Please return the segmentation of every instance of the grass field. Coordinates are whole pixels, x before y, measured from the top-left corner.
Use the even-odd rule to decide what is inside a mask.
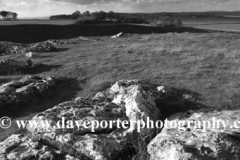
[[[240,32],[240,18],[193,18],[189,19],[183,19],[183,23],[185,26],[198,28],[203,29],[216,30],[223,31]]]
[[[36,26],[36,24],[43,25],[68,25],[73,24],[76,22],[73,20],[53,20],[55,21],[51,20],[21,20],[17,21],[0,21],[0,25],[6,25],[4,26],[15,25],[31,25],[35,24]]]
[[[28,119],[38,112],[47,108],[53,107],[62,101],[70,100],[80,96],[92,96],[96,93],[108,87],[116,81],[122,79],[140,79],[147,80],[160,85],[165,85],[194,93],[198,96],[198,103],[206,106],[224,109],[236,109],[240,107],[240,45],[240,34],[234,33],[209,33],[202,30],[185,28],[178,30],[172,30],[153,27],[125,25],[97,26],[99,25],[82,26],[26,25],[22,25],[17,30],[17,26],[0,26],[4,31],[0,33],[0,40],[19,42],[25,38],[23,43],[55,38],[70,38],[84,35],[97,41],[82,41],[77,39],[70,39],[72,43],[60,46],[61,52],[41,53],[34,54],[34,58],[36,62],[43,63],[50,66],[56,66],[37,74],[44,75],[63,76],[75,81],[70,81],[58,93],[65,95],[70,94],[65,98],[60,96],[52,99],[46,100],[44,104],[35,104],[32,110],[27,111],[25,115],[21,115],[11,118]],[[18,132],[22,132],[13,127],[8,130],[0,130],[0,141],[13,133]],[[18,75],[0,76],[0,83],[8,82],[13,79],[24,77],[25,75],[20,74]],[[110,39],[110,35],[118,33],[119,31],[134,33],[139,32],[136,34],[129,34],[117,39]],[[10,55],[6,56],[1,56],[0,60],[7,58],[18,58],[25,55]],[[43,35],[44,31],[49,31]],[[90,35],[95,33],[95,37]],[[38,107],[38,111],[33,109]],[[29,27],[33,29],[28,31]],[[165,33],[171,31],[173,33]],[[17,35],[11,34],[16,33]]]

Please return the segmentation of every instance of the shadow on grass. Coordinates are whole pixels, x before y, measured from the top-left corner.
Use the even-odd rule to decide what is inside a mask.
[[[14,104],[10,106],[6,106],[8,110],[1,111],[0,116],[7,116],[13,118],[23,117],[32,114],[41,112],[53,107],[63,102],[67,101],[72,100],[72,98],[76,96],[77,91],[81,90],[80,89],[78,80],[71,78],[64,78],[66,79],[57,80],[57,84],[52,90],[45,93],[46,94],[38,95],[34,95],[33,97],[29,97],[29,98],[25,103],[15,104]]]
[[[171,88],[167,94],[163,98],[159,99],[156,103],[159,109],[164,116],[166,118],[176,113],[185,112],[189,111],[190,110],[198,110],[204,108],[211,108],[199,102],[201,100],[201,96],[199,93],[184,89],[181,89]]]
[[[43,72],[52,71],[50,70],[55,69],[60,67],[63,65],[50,65],[42,64],[38,64],[32,68],[26,69],[28,70],[23,71],[23,73],[28,74],[38,74]]]
[[[35,64],[37,65],[30,68],[26,67],[28,68],[20,68],[22,67],[16,68],[7,68],[8,70],[4,71],[3,70],[0,74],[0,76],[8,76],[21,75],[38,74],[40,73],[49,71],[53,69],[61,67],[63,65],[51,65],[39,64]],[[4,81],[1,83],[6,83],[6,81]],[[0,78],[0,84],[2,80]]]
[[[100,36],[113,35],[120,32],[129,33],[147,34],[154,33],[162,33],[175,32],[180,33],[184,32],[197,33],[204,33],[208,32],[207,30],[188,27],[174,28],[170,28],[147,26],[140,25],[124,24],[90,24],[88,25],[66,25],[62,26],[58,25],[18,25],[0,26],[0,41],[7,41],[21,43],[33,43],[43,41],[50,39],[67,39],[74,38],[80,36]]]
[[[69,50],[69,48],[58,48],[54,51],[52,52],[63,52]]]

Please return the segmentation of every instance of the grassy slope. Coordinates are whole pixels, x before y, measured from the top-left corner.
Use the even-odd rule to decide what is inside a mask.
[[[239,108],[240,88],[240,45],[240,35],[231,33],[194,33],[170,34],[146,34],[144,35],[134,34],[117,39],[110,39],[109,36],[97,37],[92,37],[99,40],[95,42],[79,41],[74,44],[69,44],[62,46],[63,51],[52,53],[39,53],[35,55],[35,60],[51,66],[56,66],[45,70],[40,74],[47,75],[53,75],[69,77],[77,80],[75,92],[71,93],[71,97],[82,96],[91,96],[115,82],[114,81],[122,79],[144,79],[159,84],[194,91],[201,95],[201,103],[208,106],[226,109],[227,108]],[[2,139],[16,131],[13,129],[0,131],[2,135],[0,139]],[[1,77],[2,82],[9,80],[11,78],[21,77],[23,75],[15,76]],[[28,114],[34,114],[33,110]],[[14,55],[16,58],[20,55]],[[70,90],[74,90],[73,86]],[[52,105],[55,103],[48,103]]]

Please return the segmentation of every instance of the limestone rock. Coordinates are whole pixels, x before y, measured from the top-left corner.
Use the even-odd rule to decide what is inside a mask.
[[[50,159],[55,159],[64,157],[59,151],[55,149],[40,142],[35,142],[30,138],[19,134],[15,134],[7,138],[5,141],[1,142],[0,143],[0,159],[3,160],[10,160],[37,159],[45,159],[43,160]]]
[[[161,118],[161,113],[158,109],[154,101],[155,100],[161,97],[161,93],[157,89],[158,86],[141,81],[135,80],[126,81],[128,80],[118,81],[118,82],[110,88],[110,92],[107,94],[103,93],[99,93],[93,98],[89,98],[79,97],[72,101],[62,103],[52,108],[40,113],[33,118],[34,121],[46,121],[51,122],[51,126],[47,127],[39,125],[37,128],[32,127],[28,124],[28,129],[34,137],[38,137],[41,139],[57,148],[63,152],[74,158],[86,157],[93,160],[124,159],[129,159],[131,156],[131,146],[137,143],[138,138],[151,138],[151,133],[145,133],[144,130],[140,134],[136,132],[136,128],[134,128],[129,131],[130,125],[122,126],[117,124],[117,120],[129,122],[133,120],[144,120],[147,116],[153,120],[157,120]],[[97,126],[97,122],[101,124],[104,120],[108,125],[107,127]],[[95,125],[87,124],[83,125],[85,121],[95,122]],[[78,127],[76,124],[77,122],[81,124]],[[94,130],[91,129],[94,125]],[[64,124],[65,128],[62,128]]]
[[[111,38],[118,38],[122,36],[124,34],[121,32],[115,35],[111,36]]]
[[[157,91],[157,86],[137,80],[123,80],[116,82],[110,89],[110,94],[114,94],[113,103],[125,106],[126,110],[126,114],[129,118],[131,121],[142,120],[146,120],[147,117],[154,120],[158,120],[162,118],[163,117],[157,106],[155,102],[158,99],[162,96],[162,92]]]
[[[240,129],[234,127],[234,123],[238,121],[237,127],[240,127],[240,110],[232,111],[228,110],[224,111],[218,111],[211,109],[202,109],[196,112],[191,111],[184,113],[179,113],[172,116],[165,122],[165,126],[161,133],[160,133],[152,140],[148,146],[148,152],[150,155],[150,160],[216,160],[240,160]],[[178,121],[181,128],[174,128],[168,127],[171,125],[166,126],[166,124],[173,124]],[[217,124],[218,120],[224,121],[227,127],[223,127],[222,122],[219,122],[219,128]],[[209,125],[210,123],[211,127],[203,127]],[[189,124],[185,121],[192,121]],[[207,124],[205,126],[203,122]]]

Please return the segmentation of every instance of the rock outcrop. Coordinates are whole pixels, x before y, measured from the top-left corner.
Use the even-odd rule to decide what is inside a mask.
[[[164,86],[159,86],[142,81],[136,80],[122,80],[117,82],[110,88],[103,92],[99,92],[92,98],[79,97],[72,101],[65,102],[40,113],[33,117],[32,122],[41,122],[34,126],[28,123],[26,128],[32,136],[22,135],[12,135],[4,141],[0,143],[0,159],[6,160],[21,159],[32,159],[36,158],[45,160],[50,159],[73,160],[134,160],[172,160],[240,160],[240,129],[235,127],[240,127],[240,111],[218,111],[208,108],[199,109],[194,111],[192,110],[180,113],[176,113],[165,119],[165,123],[163,128],[158,128],[154,127],[150,129],[144,127],[138,132],[138,122],[142,121],[146,122],[148,118],[154,122],[166,118],[161,112],[161,108],[167,109],[157,104],[167,104],[159,101],[178,95],[175,91]],[[2,88],[6,90],[4,93],[15,93],[13,95],[17,92],[28,93],[36,89],[36,85],[27,81],[40,81],[40,84],[44,83],[54,84],[51,79],[33,78],[21,82],[5,84]],[[183,95],[179,94],[181,99],[189,100],[194,98],[188,95]],[[145,148],[145,156],[141,155],[137,156],[136,152],[143,151],[138,148]],[[31,87],[35,85],[35,89],[25,90],[27,85]],[[227,123],[225,126],[221,125],[223,121]],[[215,117],[215,123],[209,123],[214,121]],[[219,128],[216,123],[219,122]],[[168,95],[174,93],[173,96]]]
[[[55,148],[47,155],[56,159],[59,156],[70,157],[77,159],[107,160],[122,159],[131,159],[131,157],[134,152],[134,146],[139,138],[143,139],[152,137],[151,132],[143,132],[147,130],[142,129],[140,133],[136,133],[136,126],[131,127],[128,125],[123,126],[121,122],[119,127],[117,121],[123,121],[127,122],[139,120],[145,120],[147,116],[154,121],[162,118],[161,113],[158,109],[155,101],[162,97],[162,92],[156,90],[158,86],[136,80],[129,81],[125,80],[117,82],[108,91],[96,94],[96,96],[92,98],[86,98],[80,97],[75,99],[75,101],[64,102],[35,116],[32,120],[39,121],[47,121],[51,122],[51,127],[45,127],[40,125],[36,128],[32,127],[28,125],[27,129],[31,132],[33,137],[38,143],[43,144],[49,148]],[[14,155],[24,156],[24,153],[15,153],[21,145],[16,146],[12,145],[8,146],[9,150],[3,145],[9,141],[9,139],[1,143],[0,146],[3,146],[0,153],[4,154],[5,156]],[[88,124],[84,127],[81,123],[85,121],[94,122],[95,125]],[[108,125],[107,127],[97,126],[97,122],[101,124],[104,120]],[[36,151],[35,157],[40,157],[44,156],[44,152],[40,152]],[[61,126],[59,129],[58,122],[60,121]],[[75,124],[76,122],[80,122],[79,126]],[[61,128],[63,124],[66,128]],[[65,120],[61,118],[65,116]]]
[[[33,44],[26,48],[25,47],[26,52],[39,52],[37,53],[46,52],[52,52],[57,50],[57,49],[54,44],[55,43],[50,43],[47,41],[45,42]]]
[[[240,158],[240,110],[232,111],[218,111],[211,109],[203,109],[198,111],[189,111],[185,113],[179,113],[174,115],[167,119],[169,124],[173,124],[178,121],[183,121],[179,128],[164,127],[164,128],[151,142],[148,146],[148,152],[150,155],[150,160],[216,160],[239,160]],[[226,124],[226,128],[225,126],[219,121],[224,121]],[[188,126],[187,121],[191,122]],[[203,124],[205,120],[206,125]],[[209,126],[211,121],[211,126]]]
[[[15,80],[0,86],[0,115],[9,115],[10,112],[16,112],[22,108],[20,107],[25,105],[31,101],[38,98],[39,96],[43,96],[45,93],[50,91],[56,84],[56,78],[52,77],[46,77],[32,76],[28,76],[24,78],[19,80]]]
[[[26,45],[20,44],[3,43],[3,41],[0,45],[0,55],[5,55],[20,54],[24,54],[30,52],[52,52],[57,50],[56,46],[59,45],[65,44],[67,43],[66,41],[58,40],[47,40],[47,41],[31,44]]]

